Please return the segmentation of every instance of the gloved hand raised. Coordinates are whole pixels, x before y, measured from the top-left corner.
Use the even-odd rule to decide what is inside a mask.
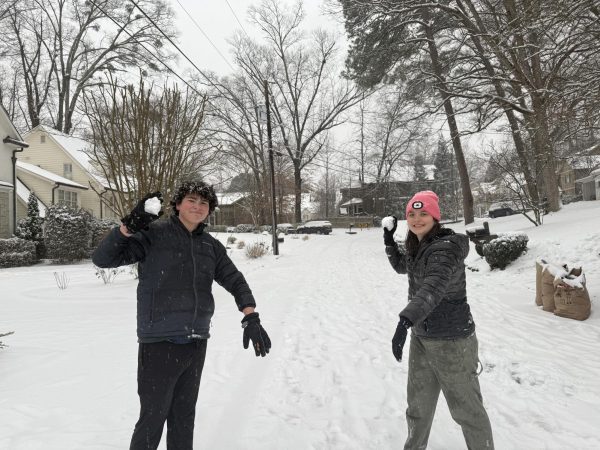
[[[397,218],[394,216],[388,216],[382,219],[382,223],[384,234],[384,244],[387,246],[392,246],[396,245],[394,238],[394,234],[397,228]]]
[[[248,314],[242,319],[242,328],[244,329],[243,338],[243,348],[247,350],[250,339],[252,341],[256,356],[265,356],[269,353],[271,346],[271,342],[269,337],[260,323],[259,315],[256,311],[252,313]]]
[[[129,214],[121,219],[122,223],[126,226],[128,231],[133,234],[141,230],[147,230],[150,223],[157,219],[163,214],[163,210],[158,210],[158,212],[152,207],[155,205],[146,205],[146,201],[153,198],[157,198],[162,205],[163,200],[161,192],[157,192],[146,194],[136,205]]]
[[[413,325],[411,321],[405,317],[401,316],[394,335],[392,339],[392,351],[394,356],[399,363],[402,359],[402,354],[407,335],[407,330]]]

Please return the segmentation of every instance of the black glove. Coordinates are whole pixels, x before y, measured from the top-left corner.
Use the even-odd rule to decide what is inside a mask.
[[[390,231],[385,227],[383,227],[384,235],[384,244],[387,246],[395,246],[396,244],[394,238],[394,234],[397,228],[397,218],[394,216],[389,216],[394,219],[394,223],[393,227]]]
[[[271,346],[271,342],[269,337],[260,323],[259,315],[256,311],[245,316],[242,320],[242,328],[244,329],[243,338],[243,343],[244,349],[247,349],[251,339],[252,341],[256,356],[265,356],[269,353]]]
[[[407,334],[407,330],[412,326],[412,322],[408,319],[402,316],[401,316],[394,335],[392,339],[392,350],[393,354],[397,361],[401,362],[403,348],[406,340]]]
[[[157,215],[149,213],[145,211],[145,201],[156,196],[162,204],[163,200],[162,195],[159,191],[147,194],[140,200],[129,214],[121,219],[122,223],[126,226],[129,232],[133,234],[141,230],[147,230],[150,223],[157,219],[164,213],[161,209]]]

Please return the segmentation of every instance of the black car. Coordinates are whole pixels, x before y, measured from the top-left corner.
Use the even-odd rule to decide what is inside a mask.
[[[502,203],[495,203],[491,205],[487,215],[491,218],[494,218],[508,216],[512,215],[517,213],[512,207],[509,203],[500,202]]]
[[[298,226],[295,231],[296,234],[320,234],[327,235],[332,232],[332,224],[328,221],[310,221]]]

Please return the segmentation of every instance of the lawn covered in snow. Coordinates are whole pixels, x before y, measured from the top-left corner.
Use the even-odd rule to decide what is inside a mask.
[[[330,236],[287,236],[278,257],[270,255],[257,260],[246,259],[244,251],[232,246],[231,257],[245,275],[255,294],[262,320],[273,342],[272,352],[265,358],[256,358],[251,351],[242,349],[241,317],[231,296],[215,283],[216,309],[197,408],[195,449],[401,449],[406,435],[406,362],[396,363],[389,348],[399,312],[406,301],[407,279],[391,270],[384,252],[381,228],[348,233],[336,228]],[[479,379],[498,449],[600,449],[600,254],[600,201],[567,204],[560,212],[545,216],[545,225],[536,228],[521,215],[488,220],[492,232],[524,231],[529,237],[529,251],[502,271],[492,271],[473,249],[467,259],[468,294],[477,328],[483,372]],[[110,285],[97,278],[91,262],[60,266],[43,264],[24,268],[0,269],[0,332],[16,332],[2,339],[9,347],[0,350],[0,450],[126,449],[139,411],[136,384],[135,288],[137,283],[129,272],[120,273]],[[583,265],[592,301],[592,316],[584,323],[558,317],[535,306],[535,257]],[[431,433],[430,450],[465,449],[460,428],[453,422],[441,397]],[[70,282],[66,290],[58,289],[53,273],[66,274]],[[239,234],[238,239],[270,242],[270,236]],[[464,232],[463,224],[448,226]]]

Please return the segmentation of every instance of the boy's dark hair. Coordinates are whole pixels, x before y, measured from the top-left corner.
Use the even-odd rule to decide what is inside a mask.
[[[180,204],[186,195],[193,194],[199,195],[209,202],[209,214],[211,214],[218,205],[218,201],[217,196],[212,185],[209,185],[202,181],[184,181],[175,192],[170,202],[170,205],[173,210],[174,214],[178,216],[179,212],[176,207],[177,204]]]

